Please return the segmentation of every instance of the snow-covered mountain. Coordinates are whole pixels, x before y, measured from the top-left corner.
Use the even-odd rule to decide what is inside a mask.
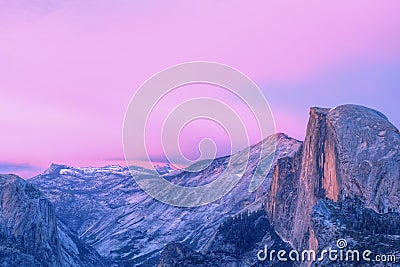
[[[130,264],[141,265],[156,264],[160,253],[169,242],[181,242],[196,250],[202,249],[215,232],[219,224],[227,217],[235,214],[252,205],[261,208],[269,186],[270,175],[257,191],[250,193],[248,189],[251,178],[250,174],[254,171],[258,159],[256,154],[260,147],[267,145],[274,139],[277,143],[276,160],[295,153],[302,143],[283,134],[278,134],[269,137],[264,141],[249,148],[252,156],[249,162],[247,171],[234,189],[218,201],[205,206],[193,208],[184,208],[174,207],[160,202],[152,198],[140,189],[130,174],[129,169],[118,166],[110,166],[102,168],[75,168],[62,165],[53,165],[41,175],[29,180],[35,185],[46,195],[55,206],[58,218],[77,234],[81,240],[94,247],[98,252],[116,265],[123,265]],[[230,157],[223,157],[215,160],[209,167],[198,173],[177,171],[169,173],[167,179],[177,184],[183,185],[202,184],[211,182],[223,171]],[[141,177],[155,175],[152,171],[137,167],[132,167],[134,174]]]

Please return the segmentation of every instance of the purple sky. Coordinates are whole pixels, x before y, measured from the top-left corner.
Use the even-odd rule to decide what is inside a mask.
[[[400,1],[296,1],[223,1],[169,1],[168,5],[163,1],[105,1],[0,0],[0,172],[12,172],[27,177],[40,172],[54,162],[78,166],[122,163],[123,157],[121,139],[124,112],[135,90],[151,75],[171,65],[194,60],[216,61],[237,68],[255,81],[263,91],[272,108],[278,130],[299,139],[303,138],[310,105],[332,107],[346,103],[357,103],[377,109],[386,114],[396,126],[400,126],[400,113],[398,109],[400,94]],[[226,137],[222,131],[217,143],[221,155],[226,151]],[[184,152],[190,157],[198,152],[188,150],[189,144]],[[187,131],[188,136],[200,130]],[[195,140],[205,137],[200,134]]]

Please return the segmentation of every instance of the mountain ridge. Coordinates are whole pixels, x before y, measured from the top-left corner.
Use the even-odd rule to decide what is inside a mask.
[[[204,207],[190,208],[182,208],[172,207],[154,200],[139,188],[132,177],[127,167],[116,171],[87,173],[84,180],[78,174],[84,173],[85,169],[69,169],[64,170],[62,166],[55,170],[54,174],[48,173],[28,180],[38,186],[51,199],[59,213],[60,220],[69,225],[88,244],[94,246],[101,255],[115,260],[119,265],[129,261],[135,264],[140,264],[142,256],[146,255],[151,260],[153,254],[157,258],[164,245],[172,241],[184,241],[192,248],[200,249],[212,234],[224,216],[235,214],[257,199],[264,197],[268,186],[268,180],[254,193],[248,192],[251,175],[257,164],[257,158],[256,153],[261,145],[268,145],[268,139],[249,148],[254,154],[243,177],[235,188],[221,199]],[[207,168],[199,173],[177,171],[169,173],[167,178],[173,183],[189,186],[213,181],[222,170],[225,162],[230,159],[225,157],[216,159],[217,165]],[[276,158],[291,154],[299,147],[301,142],[282,134],[276,134],[268,138],[278,141],[277,145]],[[151,175],[151,171],[143,169],[137,169],[132,172],[140,176]],[[133,244],[126,237],[128,236],[140,240]],[[178,232],[170,232],[170,227],[182,229]],[[153,225],[156,220],[162,221],[164,225]],[[119,239],[119,242],[111,241]],[[63,195],[64,200],[59,197]],[[112,194],[107,193],[111,190]]]
[[[397,223],[400,204],[400,133],[385,115],[372,109],[356,105],[344,105],[334,108],[311,108],[304,142],[292,138],[282,133],[275,134],[248,148],[250,158],[243,177],[233,189],[220,199],[205,206],[192,208],[180,208],[169,206],[153,199],[140,189],[131,175],[140,178],[151,177],[156,172],[140,167],[124,167],[115,165],[77,168],[53,163],[45,172],[27,181],[39,188],[54,206],[60,225],[65,225],[64,231],[76,236],[77,240],[94,249],[113,266],[176,266],[184,263],[190,266],[206,266],[210,263],[220,266],[235,264],[242,266],[280,266],[278,261],[266,263],[257,262],[256,252],[265,245],[279,248],[310,249],[319,250],[332,246],[338,236],[352,241],[351,246],[359,247],[374,244],[374,231],[378,231],[383,241],[396,255],[400,255],[400,248],[394,244],[400,242],[400,238],[389,224],[386,228],[368,228],[363,221],[370,220],[369,225],[376,225],[386,217]],[[230,156],[215,159],[209,167],[197,173],[176,170],[163,173],[163,177],[176,184],[187,186],[196,186],[213,181],[223,170]],[[257,159],[261,146],[267,146],[269,141],[277,141],[272,167],[264,182],[256,191],[251,193],[248,189],[252,175],[258,163]],[[358,227],[365,227],[365,238],[360,237],[348,223],[347,217],[351,217]],[[359,210],[361,214],[353,217],[354,210]],[[245,242],[236,242],[247,236]],[[240,151],[235,158],[240,159]],[[344,207],[341,214],[340,207]]]

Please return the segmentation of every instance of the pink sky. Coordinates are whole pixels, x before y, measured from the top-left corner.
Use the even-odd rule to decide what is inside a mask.
[[[136,89],[151,75],[171,65],[196,60],[221,62],[238,69],[254,80],[263,91],[272,108],[278,130],[299,139],[303,139],[310,106],[334,106],[346,103],[358,103],[378,109],[387,115],[396,126],[400,125],[398,107],[400,96],[400,1],[394,1],[255,1],[203,1],[160,1],[98,1],[2,0],[0,6],[0,172],[14,172],[27,177],[42,171],[53,162],[79,166],[121,163],[123,158],[121,137],[124,112]],[[226,138],[222,132],[217,145],[221,147],[220,154],[226,152]],[[188,156],[197,154],[186,149]],[[161,151],[153,151],[155,156]]]

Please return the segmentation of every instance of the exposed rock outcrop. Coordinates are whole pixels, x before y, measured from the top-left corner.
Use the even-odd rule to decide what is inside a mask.
[[[334,138],[330,132],[329,124],[326,117],[330,109],[316,108],[311,108],[304,145],[299,180],[298,193],[298,204],[294,215],[293,234],[291,241],[295,248],[309,248],[311,244],[315,244],[315,240],[310,240],[311,235],[310,222],[312,208],[320,198],[325,198],[327,195],[323,185],[323,181],[330,181],[325,184],[333,187],[332,189],[327,187],[332,197],[337,199],[337,189],[336,189],[338,181],[336,173],[335,158],[336,156]]]
[[[1,203],[0,214],[0,266],[106,266],[101,258],[94,250],[82,243],[67,229],[58,223],[54,209],[50,203],[39,190],[32,185],[20,178],[14,175],[0,175],[0,199]]]
[[[298,191],[302,157],[303,146],[301,145],[298,150],[291,155],[278,159],[272,173],[272,178],[270,187],[268,191],[267,198],[265,204],[266,211],[271,222],[275,229],[281,236],[285,240],[291,241],[293,235],[294,219],[298,203]]]
[[[374,110],[365,107],[354,105],[343,105],[334,109],[318,108],[311,108],[306,135],[302,151],[295,156],[280,159],[276,165],[266,203],[266,210],[278,233],[292,244],[296,249],[318,248],[318,237],[311,225],[311,216],[313,208],[319,199],[329,199],[333,201],[339,201],[349,197],[357,197],[361,199],[366,207],[371,208],[377,212],[399,211],[400,199],[400,134],[396,127],[392,125],[384,115]]]
[[[58,233],[55,212],[46,198],[37,190],[31,185],[27,183],[23,180],[13,175],[0,175],[0,182],[1,214],[0,218],[1,238],[3,244],[8,247],[13,256],[5,255],[4,260],[11,263],[11,259],[17,262],[24,264],[29,260],[33,265],[54,266],[62,266],[62,260],[60,240]],[[18,252],[22,253],[23,257],[18,257]]]
[[[339,179],[337,179],[339,197],[343,198],[347,196],[360,196],[365,202],[366,206],[374,209],[375,211],[383,213],[390,211],[400,211],[400,134],[398,130],[382,113],[365,107],[354,105],[344,105],[336,108],[329,112],[327,119],[331,128],[329,133],[334,137],[337,157],[336,169]]]

